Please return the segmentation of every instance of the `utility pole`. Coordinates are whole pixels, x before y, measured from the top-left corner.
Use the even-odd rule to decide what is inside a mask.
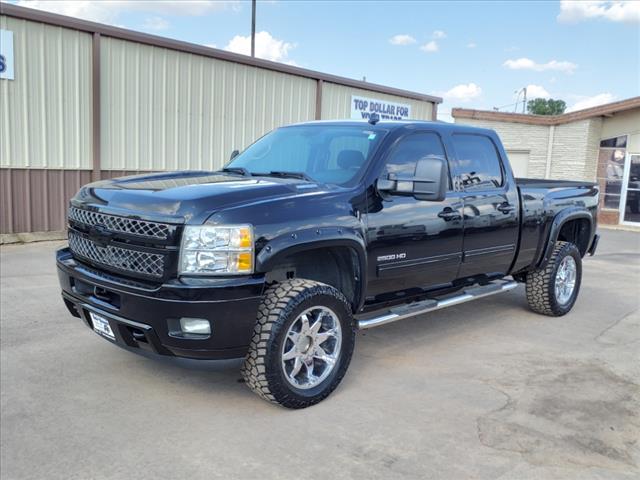
[[[523,102],[522,113],[524,114],[526,113],[527,95],[527,87],[523,87],[523,88],[514,92],[514,93],[518,95],[516,97],[516,101],[514,107],[514,113],[516,113],[518,109],[520,95],[522,92],[523,96]]]
[[[251,35],[251,57],[255,57],[255,37],[256,15],[256,0],[252,0],[252,14]]]

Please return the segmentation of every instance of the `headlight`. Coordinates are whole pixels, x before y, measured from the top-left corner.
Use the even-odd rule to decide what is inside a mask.
[[[180,255],[179,268],[179,273],[189,275],[214,275],[247,274],[253,273],[253,258],[254,252],[252,227],[248,225],[220,226],[186,226],[183,233]]]

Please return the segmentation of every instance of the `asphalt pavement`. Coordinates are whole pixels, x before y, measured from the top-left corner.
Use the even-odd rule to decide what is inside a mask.
[[[596,256],[585,258],[582,291],[573,312],[561,318],[540,317],[527,309],[522,285],[514,291],[359,333],[352,364],[343,382],[329,399],[310,409],[291,411],[265,403],[241,383],[238,370],[190,369],[147,358],[116,348],[69,315],[60,298],[53,256],[61,241],[0,247],[0,382],[1,402],[0,437],[0,478],[5,479],[353,479],[640,479],[640,233],[605,230]]]

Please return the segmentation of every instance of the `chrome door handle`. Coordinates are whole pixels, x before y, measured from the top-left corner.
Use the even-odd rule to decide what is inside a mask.
[[[505,214],[509,213],[515,210],[515,206],[511,204],[507,203],[503,203],[497,207],[497,210]]]
[[[439,218],[441,218],[447,221],[457,220],[461,219],[461,216],[457,211],[453,210],[445,209],[437,214]]]

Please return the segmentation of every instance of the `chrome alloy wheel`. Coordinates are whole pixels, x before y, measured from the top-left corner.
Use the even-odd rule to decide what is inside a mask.
[[[575,288],[577,273],[577,266],[575,260],[572,256],[566,256],[561,261],[556,273],[555,282],[555,294],[557,302],[563,305],[567,304],[571,298]]]
[[[290,326],[283,343],[281,357],[283,370],[286,378],[290,384],[299,389],[310,389],[320,384],[332,371],[338,359],[340,352],[342,337],[341,325],[335,312],[324,306],[316,306],[303,311]]]

